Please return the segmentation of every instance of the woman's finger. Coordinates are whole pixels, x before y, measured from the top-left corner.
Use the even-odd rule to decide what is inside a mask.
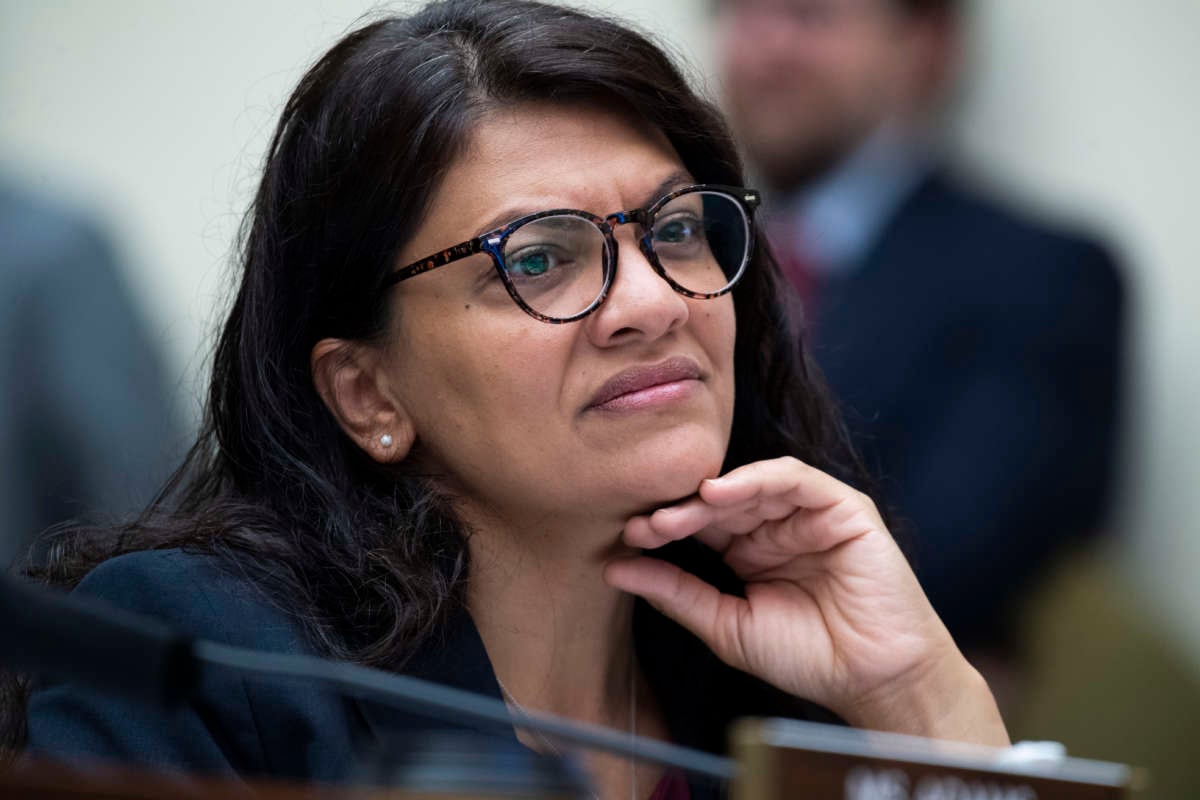
[[[738,543],[738,549],[768,544],[784,553],[820,552],[870,530],[884,529],[875,507],[866,496],[826,474],[790,457],[747,465],[701,485],[699,495],[646,516],[630,519],[623,538],[628,545],[651,550],[673,541],[693,536],[719,552],[725,553],[737,538],[750,534],[751,541]]]
[[[609,585],[643,598],[659,611],[697,636],[720,658],[734,667],[743,669],[746,662],[738,633],[740,616],[750,613],[746,600],[719,592],[716,588],[676,566],[660,559],[644,557],[614,559],[605,566],[604,579]]]
[[[784,500],[796,507],[815,509],[830,507],[860,493],[833,477],[793,457],[783,457],[775,459],[755,462],[735,469],[720,477],[703,481],[699,489],[699,495],[706,502],[717,507],[733,505],[755,499],[773,499]]]
[[[631,518],[625,528],[624,540],[628,545],[648,549],[653,549],[673,541],[684,538],[707,526],[712,521],[715,510],[708,504],[698,498],[692,498],[682,503],[659,509],[648,515]]]
[[[722,530],[729,534],[739,535],[750,532],[766,520],[783,518],[795,511],[795,505],[781,498],[753,498],[737,504],[716,506],[698,496],[678,504],[659,509],[651,514],[632,518],[626,526],[625,543],[649,550],[699,533],[705,529]]]
[[[732,538],[750,532],[763,523],[761,515],[738,508],[718,509],[708,506],[697,500],[704,507],[687,509],[682,513],[674,513],[677,506],[660,510],[649,516],[633,518],[627,523],[623,539],[627,545],[644,549],[654,549],[668,543],[690,537],[695,538],[717,552],[724,552],[730,545]]]
[[[728,514],[728,510],[716,509],[698,498],[693,498],[685,503],[657,510],[653,514],[631,518],[625,525],[623,540],[627,545],[644,549],[654,549],[674,541],[697,535],[717,522],[720,516]],[[714,549],[723,550],[728,541],[720,541],[705,537],[700,537],[703,542]]]
[[[885,532],[886,528],[874,504],[869,497],[829,475],[790,457],[746,465],[719,479],[704,482],[700,488],[700,498],[714,505],[753,502],[764,523],[753,531],[747,541],[735,543],[738,549],[768,544],[784,552],[807,553],[828,551],[849,540],[870,532]]]

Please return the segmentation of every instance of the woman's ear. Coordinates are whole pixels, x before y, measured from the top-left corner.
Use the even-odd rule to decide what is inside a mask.
[[[382,378],[381,353],[371,346],[339,339],[323,339],[314,346],[310,358],[311,373],[316,390],[345,433],[366,453],[377,462],[385,464],[398,462],[406,457],[415,439],[415,430],[410,417],[402,405],[388,390]]]

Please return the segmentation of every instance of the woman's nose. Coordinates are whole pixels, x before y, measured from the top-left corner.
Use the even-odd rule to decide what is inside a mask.
[[[597,346],[610,346],[638,340],[653,341],[685,324],[689,318],[690,309],[685,297],[675,291],[653,267],[633,235],[618,237],[616,268],[614,278],[604,301],[588,320],[589,335]]]

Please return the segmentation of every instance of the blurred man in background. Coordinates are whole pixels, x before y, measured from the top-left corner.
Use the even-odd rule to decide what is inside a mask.
[[[930,131],[957,66],[961,11],[953,0],[722,0],[717,3],[718,52],[726,107],[752,167],[770,193],[772,240],[782,266],[800,294],[810,342],[890,507],[912,531],[915,566],[932,601],[961,645],[978,653],[1008,652],[1013,612],[1029,582],[1065,545],[1099,531],[1113,466],[1123,308],[1122,289],[1111,257],[1099,244],[1037,223],[955,180],[939,157]]]
[[[126,286],[109,240],[88,217],[12,182],[0,179],[0,565],[3,569],[26,554],[36,535],[47,527],[68,520],[109,521],[144,507],[167,476],[181,452],[183,432],[165,382],[159,353]]]

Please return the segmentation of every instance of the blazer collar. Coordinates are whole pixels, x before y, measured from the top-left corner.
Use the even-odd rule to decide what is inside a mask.
[[[466,609],[458,605],[451,613],[445,625],[414,652],[397,672],[401,674],[501,700],[503,696],[479,632]],[[487,724],[477,726],[405,710],[371,700],[355,699],[356,704],[375,742],[394,739],[412,733],[429,730],[478,730],[516,741],[515,732],[510,729],[502,730]]]
[[[488,696],[498,700],[503,699],[500,687],[478,630],[466,609],[458,605],[442,628],[443,634],[434,636],[417,649],[400,670],[401,674]],[[472,727],[466,724],[405,711],[373,701],[359,699],[354,701],[372,738],[375,753],[406,736],[432,730],[453,731],[476,730],[497,736],[509,743],[521,745],[512,729],[499,729],[493,726]],[[715,800],[727,794],[727,788],[722,781],[694,776],[687,776],[691,800]]]

